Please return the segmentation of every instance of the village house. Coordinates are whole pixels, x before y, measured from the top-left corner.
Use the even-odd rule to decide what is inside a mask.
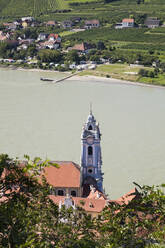
[[[46,26],[51,27],[55,27],[57,24],[57,22],[52,20],[51,22],[51,20],[47,22],[46,25]]]
[[[73,26],[73,22],[70,20],[66,20],[62,22],[61,25],[63,28],[71,28]]]
[[[115,27],[114,25],[115,29],[122,29],[123,28],[122,23],[116,23]]]
[[[61,38],[58,34],[54,34],[52,33],[48,35],[43,33],[40,33],[40,34],[37,39],[39,41],[43,41],[45,42],[40,42],[39,45],[39,47],[37,48],[42,49],[47,49],[45,48],[51,49],[55,49],[55,50],[59,48],[60,48],[61,42]],[[46,39],[48,40],[45,40]]]
[[[48,34],[46,33],[40,33],[38,36],[37,41],[43,41],[47,39],[48,38]]]
[[[23,21],[22,23],[22,27],[25,28],[26,28],[31,24],[27,21]]]
[[[21,20],[21,24],[23,28],[28,28],[26,27],[32,26],[33,27],[37,25],[37,21],[36,23],[34,17],[22,17]]]
[[[75,50],[80,53],[84,54],[88,53],[88,51],[93,47],[91,45],[85,42],[80,43],[82,44],[75,44],[71,49],[71,50]]]
[[[6,29],[11,30],[12,30],[12,31],[17,29],[20,25],[19,23],[15,22],[10,22],[8,23],[3,23],[3,25]]]
[[[130,18],[126,18],[122,20],[122,28],[133,28],[134,26],[134,19]]]
[[[35,20],[34,17],[22,17],[21,20],[23,23],[24,21],[33,22]]]
[[[159,27],[160,23],[160,20],[156,17],[148,17],[145,21],[144,23],[146,27],[147,26],[149,28],[154,28]]]
[[[27,49],[30,44],[34,43],[35,40],[33,39],[19,39],[21,38],[18,39],[19,45],[17,48],[18,51],[22,49],[24,50],[28,50]]]
[[[57,34],[55,34],[51,33],[50,35],[49,33],[48,40],[49,41],[55,41],[60,44],[61,42],[61,37]]]
[[[79,23],[82,19],[81,17],[74,17],[71,19],[75,24]]]
[[[19,39],[19,45],[24,44],[30,45],[31,44],[36,41],[34,40],[36,39]]]
[[[50,49],[54,49],[55,50],[59,48],[60,46],[60,44],[55,41],[44,41],[46,42],[41,42],[39,45],[39,49],[48,49],[46,48]]]
[[[6,34],[2,32],[4,31],[0,31],[0,41],[4,41],[10,38],[10,35],[8,33]]]
[[[93,19],[95,20],[87,20],[86,19],[84,28],[87,29],[98,28],[100,25],[99,20]]]

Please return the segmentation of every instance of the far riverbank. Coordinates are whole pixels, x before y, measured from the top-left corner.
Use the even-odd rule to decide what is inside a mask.
[[[82,81],[80,82],[86,81],[90,79],[93,82],[99,82],[97,81],[104,83],[122,84],[138,86],[146,87],[159,88],[165,88],[165,85],[160,85],[152,83],[147,83],[134,81],[119,79],[121,78],[110,77],[106,77],[106,75],[102,75],[102,76],[95,74],[97,75],[92,75],[94,71],[90,71],[92,72],[90,74],[89,71],[81,71],[81,72],[76,74],[76,75],[72,77],[64,80],[70,81],[71,80]],[[63,75],[64,77],[67,76],[72,75],[72,72],[67,71],[63,72],[60,72],[56,70],[45,70],[37,68],[28,68],[16,67],[12,65],[8,66],[1,66],[0,68],[2,68],[12,70],[25,71],[34,72],[57,73]],[[59,82],[62,83],[63,81]],[[89,76],[88,74],[89,72]]]
[[[67,81],[73,81],[73,80],[77,81],[81,81],[81,82],[90,80],[90,82],[94,82],[92,83],[99,82],[106,83],[117,84],[121,84],[137,86],[145,87],[158,88],[165,89],[165,86],[149,84],[138,82],[134,82],[123,80],[113,78],[109,78],[97,76],[87,75],[83,76],[79,75],[77,75],[71,78],[67,79]]]

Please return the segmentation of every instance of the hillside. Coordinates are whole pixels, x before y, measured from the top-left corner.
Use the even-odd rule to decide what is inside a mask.
[[[47,14],[58,10],[64,9],[68,9],[69,4],[64,0],[0,0],[0,12],[1,18],[11,18],[23,16],[35,16],[35,17],[39,16],[43,14]]]
[[[131,14],[136,15],[143,14],[147,14],[151,16],[155,16],[155,15],[165,21],[165,4],[164,0],[144,0],[144,4],[142,0],[0,0],[0,12],[1,20],[8,19],[12,19],[24,16],[33,16],[37,18],[42,20],[46,20],[50,18],[54,18],[57,20],[61,20],[75,16],[88,17],[95,17],[105,20],[109,22],[120,21],[122,18]],[[138,1],[141,1],[141,3],[137,4]],[[63,9],[65,13],[61,13]]]

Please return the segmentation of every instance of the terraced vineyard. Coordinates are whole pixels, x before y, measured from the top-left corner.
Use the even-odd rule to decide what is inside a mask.
[[[67,1],[61,0],[18,0],[0,0],[0,12],[1,18],[11,18],[23,16],[39,16],[43,14],[47,14],[50,12],[54,12],[58,10],[64,9],[68,9],[69,3],[68,5]]]
[[[137,0],[113,0],[105,4],[106,0],[0,0],[0,15],[2,20],[7,19],[13,20],[17,17],[33,15],[32,16],[36,17],[42,21],[45,21],[53,18],[58,21],[69,19],[72,17],[80,16],[85,19],[90,18],[97,18],[101,21],[109,23],[113,23],[120,22],[124,17],[128,17],[132,15],[136,18],[137,15],[141,15],[146,14],[150,16],[155,16],[159,18],[163,21],[165,21],[165,0],[144,0],[144,4],[137,4]],[[65,10],[69,10],[68,12]],[[59,11],[64,10],[66,11]]]

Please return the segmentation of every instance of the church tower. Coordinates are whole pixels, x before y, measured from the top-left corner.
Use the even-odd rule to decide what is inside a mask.
[[[101,153],[101,149],[100,145],[101,137],[99,126],[94,117],[91,110],[90,109],[90,113],[84,126],[82,131],[81,140],[81,147],[82,145],[81,154],[81,170],[82,176],[83,196],[87,195],[90,191],[90,187],[93,186],[100,191],[103,192],[103,178],[102,176],[103,174],[101,170],[102,162]]]

